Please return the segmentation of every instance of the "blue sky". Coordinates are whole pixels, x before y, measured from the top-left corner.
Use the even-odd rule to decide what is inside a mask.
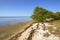
[[[60,0],[0,0],[0,16],[31,16],[33,12],[35,7],[38,6],[46,9],[54,12],[59,11],[60,11]]]

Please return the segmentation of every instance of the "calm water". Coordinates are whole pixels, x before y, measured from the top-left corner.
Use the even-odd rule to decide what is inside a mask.
[[[0,17],[0,28],[2,26],[9,25],[15,23],[23,22],[27,21],[31,21],[32,19],[29,17],[23,16],[25,17],[20,16],[22,17]]]

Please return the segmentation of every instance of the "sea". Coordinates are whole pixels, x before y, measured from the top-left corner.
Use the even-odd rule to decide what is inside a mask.
[[[28,16],[10,16],[8,17],[0,17],[0,27],[7,25],[9,25],[17,23],[30,21],[33,19]]]

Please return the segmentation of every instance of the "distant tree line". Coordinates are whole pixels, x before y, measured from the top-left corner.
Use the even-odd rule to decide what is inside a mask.
[[[40,7],[36,7],[34,10],[34,11],[31,17],[35,22],[44,22],[45,20],[50,18],[54,18],[54,20],[56,20],[60,19],[60,12],[56,12],[56,13],[53,12]]]

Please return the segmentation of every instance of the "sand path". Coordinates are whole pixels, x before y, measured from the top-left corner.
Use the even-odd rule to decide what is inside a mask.
[[[34,23],[34,24],[21,34],[21,36],[19,36],[17,40],[59,40],[59,37],[56,36],[50,33],[49,30],[45,29],[47,30],[43,30],[43,24],[39,23],[39,26],[38,23]],[[49,23],[44,23],[46,27],[50,26],[54,26],[53,25],[49,25]]]

